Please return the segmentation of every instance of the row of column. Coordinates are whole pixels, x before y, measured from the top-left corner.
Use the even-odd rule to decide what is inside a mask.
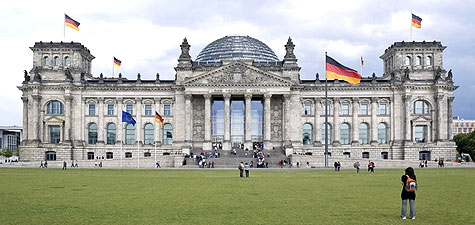
[[[223,150],[231,150],[230,135],[230,127],[231,121],[230,110],[231,94],[226,93],[222,95],[224,102],[224,135]],[[271,139],[271,115],[270,111],[272,94],[264,94],[264,143],[269,143]],[[253,95],[251,94],[244,94],[245,104],[245,144],[247,148],[250,148],[251,142],[251,102]],[[204,122],[205,132],[205,143],[211,143],[211,128],[212,94],[204,94],[205,104],[205,118]],[[185,125],[186,129],[185,142],[192,142],[192,113],[191,94],[185,94],[185,104],[186,118]],[[209,145],[205,145],[204,149],[212,147]]]

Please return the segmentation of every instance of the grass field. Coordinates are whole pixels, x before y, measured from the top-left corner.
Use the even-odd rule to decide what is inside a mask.
[[[215,170],[211,169],[195,170],[131,170],[69,169],[65,171],[52,169],[0,168],[0,224],[407,224],[475,224],[475,168],[416,169],[419,187],[416,200],[417,220],[399,220],[402,169],[377,170],[372,176],[364,171],[358,175],[352,170],[344,170],[338,173],[328,170],[251,170],[251,178],[239,178],[237,170]]]

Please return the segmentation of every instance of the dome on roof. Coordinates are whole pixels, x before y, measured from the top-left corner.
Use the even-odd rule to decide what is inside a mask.
[[[253,60],[256,62],[274,62],[279,61],[278,57],[275,54],[267,45],[260,41],[254,38],[247,36],[226,36],[216,40],[206,46],[197,56],[196,61],[200,62],[213,63],[218,63],[222,60]]]

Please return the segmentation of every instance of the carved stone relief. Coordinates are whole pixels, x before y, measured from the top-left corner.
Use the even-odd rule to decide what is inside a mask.
[[[193,140],[196,141],[204,141],[204,127],[205,113],[204,106],[205,102],[203,96],[193,96],[192,106],[193,110]]]
[[[283,135],[283,126],[282,122],[283,114],[283,106],[282,108],[283,103],[282,98],[273,96],[271,99],[271,140],[274,141],[282,141]]]

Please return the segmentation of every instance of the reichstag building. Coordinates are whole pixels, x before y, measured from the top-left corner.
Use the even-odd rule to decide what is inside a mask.
[[[190,46],[186,38],[182,42],[174,80],[162,80],[157,72],[156,79],[142,79],[139,73],[134,81],[120,75],[114,78],[91,74],[93,55],[85,46],[75,42],[37,42],[30,48],[33,53],[33,68],[24,74],[24,82],[18,88],[22,91],[24,139],[20,147],[21,159],[25,161],[107,159],[112,160],[141,158],[145,159],[156,154],[173,156],[179,163],[169,164],[178,167],[185,155],[191,152],[210,151],[217,145],[225,152],[241,146],[252,149],[253,143],[262,143],[265,151],[279,151],[288,156],[305,154],[323,160],[325,135],[325,76],[316,74],[316,80],[302,80],[293,41],[289,38],[284,46],[286,51],[282,61],[264,42],[248,36],[226,36],[209,43],[194,60],[190,55]],[[384,66],[383,74],[364,77],[358,86],[337,80],[328,80],[328,114],[329,152],[332,158],[411,160],[444,158],[455,159],[456,147],[452,139],[452,109],[454,86],[451,73],[443,68],[443,52],[446,47],[439,42],[395,42],[380,55]],[[122,122],[122,111],[130,112],[136,121],[135,126]],[[155,111],[163,117],[164,125],[155,122]]]

